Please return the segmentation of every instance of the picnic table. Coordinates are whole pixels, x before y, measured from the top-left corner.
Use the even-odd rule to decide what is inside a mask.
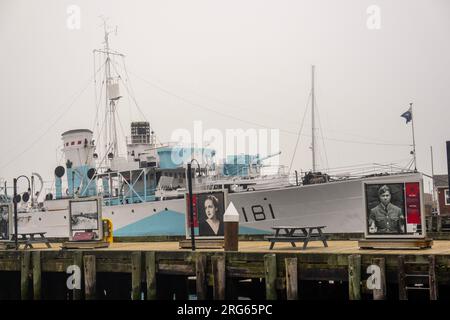
[[[272,250],[276,242],[290,242],[293,247],[296,247],[295,242],[303,242],[303,250],[305,250],[307,246],[310,241],[323,241],[324,247],[328,247],[325,234],[321,230],[327,226],[275,226],[271,228],[275,230],[275,235],[265,237],[270,243],[270,250]]]
[[[47,248],[51,248],[50,242],[49,241],[45,236],[46,232],[34,232],[32,233],[19,233],[18,236],[19,234],[18,242],[21,244],[25,244],[25,249],[29,247],[33,249],[33,243],[45,243],[47,247]],[[13,233],[12,236],[12,241],[15,241],[17,235]]]

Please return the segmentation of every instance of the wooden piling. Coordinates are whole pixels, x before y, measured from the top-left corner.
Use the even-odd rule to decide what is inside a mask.
[[[77,266],[79,268],[80,272],[79,276],[82,278],[79,281],[80,286],[79,288],[75,287],[73,289],[73,297],[72,295],[73,300],[80,300],[82,296],[81,283],[82,285],[83,276],[81,270],[83,270],[83,252],[81,251],[75,251],[73,255],[73,265]]]
[[[266,288],[266,300],[277,300],[276,282],[277,276],[276,255],[274,254],[265,254],[264,257],[265,282]]]
[[[93,255],[87,255],[83,257],[84,272],[85,298],[87,300],[94,300],[96,297],[96,265],[95,256]]]
[[[405,264],[405,258],[403,255],[399,255],[401,256],[398,256],[398,282],[399,300],[408,300],[407,293],[406,285]]]
[[[206,272],[206,268],[207,258],[205,254],[197,253],[196,258],[195,256],[196,276],[196,289],[197,299],[200,300],[206,300],[207,298],[207,289]]]
[[[286,294],[287,300],[298,300],[298,283],[297,258],[286,258],[285,260],[286,272]]]
[[[376,300],[385,300],[386,298],[386,284],[385,263],[385,259],[383,258],[373,258],[372,260],[372,264],[378,266],[380,269],[380,277],[379,282],[380,280],[380,289],[373,289],[373,299]]]
[[[30,285],[30,270],[31,252],[29,251],[23,251],[21,257],[21,299],[24,300],[28,300],[30,295],[29,289]]]
[[[33,251],[32,254],[33,277],[33,299],[36,300],[41,300],[42,296],[41,295],[41,256],[40,251]]]
[[[435,268],[435,256],[430,254],[429,259],[429,278],[430,296],[430,300],[437,300],[438,298],[438,288],[436,279]]]
[[[348,258],[348,273],[349,285],[349,300],[361,300],[361,255],[350,255]]]
[[[141,278],[142,270],[141,265],[142,261],[141,256],[142,256],[141,252],[132,252],[131,255],[132,277],[132,300],[141,300]]]
[[[211,257],[212,270],[213,278],[213,300],[225,300],[226,273],[225,270],[225,258],[224,254],[219,256],[215,256]]]
[[[146,252],[145,255],[146,280],[147,288],[147,300],[156,300],[157,298],[156,281],[156,270],[157,266],[156,263],[156,253],[154,252]]]

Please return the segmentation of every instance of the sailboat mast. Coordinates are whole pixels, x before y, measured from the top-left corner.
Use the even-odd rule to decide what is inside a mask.
[[[314,86],[315,78],[314,80],[315,72],[315,67],[316,66],[312,65],[312,72],[311,76],[312,84],[311,94],[312,104],[311,111],[312,109],[311,115],[312,113],[312,143],[311,147],[312,153],[312,171],[316,173],[316,169],[315,144],[315,97]]]

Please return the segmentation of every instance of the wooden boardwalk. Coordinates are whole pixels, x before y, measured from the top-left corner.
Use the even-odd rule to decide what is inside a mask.
[[[376,254],[389,255],[450,255],[450,241],[446,240],[435,240],[432,248],[428,249],[404,250],[367,250],[359,249],[357,241],[328,241],[329,248],[325,248],[320,241],[314,241],[309,243],[307,249],[303,250],[299,247],[294,248],[288,243],[277,243],[273,249],[269,250],[269,241],[239,241],[239,252],[248,253],[284,253],[307,254],[365,254],[372,255]],[[109,248],[103,248],[95,249],[95,251],[170,251],[191,252],[191,249],[180,249],[178,241],[169,241],[165,242],[116,242],[111,244]],[[47,249],[44,244],[36,244],[34,250],[51,251],[56,251],[61,250],[61,243],[53,243],[51,249]],[[225,250],[215,249],[198,249],[195,251],[204,252],[222,252]]]
[[[62,250],[59,244],[53,243],[49,250],[43,245],[31,250],[0,250],[0,299],[15,291],[23,299],[34,299],[62,297],[71,299],[122,298],[170,299],[174,296],[185,300],[189,291],[200,299],[236,299],[243,282],[249,280],[255,287],[254,292],[263,296],[258,299],[296,299],[307,291],[308,286],[324,282],[334,282],[337,287],[348,286],[343,295],[351,299],[359,299],[368,293],[365,283],[369,276],[367,267],[379,264],[385,284],[381,292],[374,293],[374,297],[399,296],[403,299],[406,295],[401,275],[409,273],[404,271],[405,264],[422,273],[429,272],[433,288],[429,297],[437,297],[438,287],[450,287],[450,241],[436,240],[432,249],[412,250],[359,250],[357,241],[329,241],[326,249],[320,241],[311,242],[306,250],[283,243],[277,244],[273,250],[269,250],[269,241],[241,241],[237,252],[227,252],[217,249],[203,249],[193,252],[188,249],[179,249],[179,241],[155,242],[116,242],[108,248],[81,250]],[[73,290],[64,289],[69,272],[76,265],[81,270],[82,288]],[[102,292],[109,292],[105,298]],[[192,293],[192,280],[195,284]],[[392,286],[398,288],[392,292]],[[109,279],[106,283],[105,276]]]

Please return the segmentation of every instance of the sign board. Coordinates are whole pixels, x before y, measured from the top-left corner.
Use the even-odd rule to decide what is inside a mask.
[[[69,214],[70,218],[69,227],[69,240],[72,241],[75,235],[80,235],[84,233],[91,233],[95,234],[95,240],[101,240],[103,236],[102,225],[102,212],[101,199],[97,197],[87,198],[73,199],[69,200]]]
[[[224,239],[224,227],[223,216],[228,205],[227,192],[226,190],[215,190],[213,191],[199,192],[193,193],[193,204],[194,226],[195,239]],[[186,238],[190,239],[191,237],[189,195],[188,193],[185,194],[186,204]]]
[[[422,179],[415,179],[406,181],[399,179],[398,181],[392,180],[386,181],[363,182],[363,197],[365,212],[365,220],[366,224],[365,233],[366,238],[396,239],[415,238],[425,238],[426,234],[425,221],[425,214],[423,198],[423,184]]]
[[[13,232],[13,213],[12,204],[5,203],[1,203],[3,204],[0,204],[0,241],[7,241],[11,240],[11,236]]]

